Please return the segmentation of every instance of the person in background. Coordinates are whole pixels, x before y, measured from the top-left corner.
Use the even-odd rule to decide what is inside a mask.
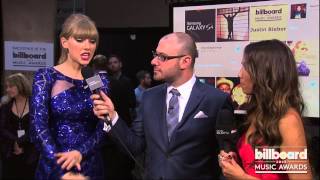
[[[136,106],[138,109],[138,107],[141,102],[142,95],[144,91],[151,87],[152,80],[151,75],[148,71],[144,70],[139,70],[141,71],[137,72],[136,77],[139,82],[139,84],[135,89],[136,102]]]
[[[234,83],[230,80],[223,77],[222,77],[218,79],[217,82],[217,88],[224,92],[228,94],[231,94],[231,91],[234,85]]]
[[[219,155],[220,163],[224,176],[228,179],[266,179],[270,180],[291,179],[312,179],[310,166],[308,160],[302,162],[307,168],[305,174],[290,173],[286,174],[265,173],[259,174],[255,172],[255,150],[258,146],[269,147],[279,147],[280,151],[286,152],[290,151],[301,152],[307,147],[305,134],[302,119],[302,115],[304,107],[303,100],[299,88],[299,82],[295,59],[289,48],[282,42],[278,40],[266,40],[249,44],[245,48],[242,63],[242,67],[239,73],[241,87],[246,94],[250,95],[246,121],[242,125],[242,135],[237,144],[239,157],[241,161],[239,162],[234,158],[227,158],[231,156],[222,150]],[[285,163],[293,166],[295,162],[287,159]]]
[[[101,148],[101,152],[103,157],[105,177],[106,180],[113,179],[132,179],[132,170],[134,166],[134,163],[127,154],[126,154],[107,136],[105,139]],[[92,66],[96,72],[107,74],[109,78],[110,89],[108,95],[112,100],[117,108],[120,109],[119,114],[120,117],[131,118],[130,114],[129,103],[128,99],[129,95],[128,89],[126,87],[127,83],[129,83],[129,79],[122,75],[121,80],[115,78],[110,76],[110,70],[108,70],[108,61],[107,57],[101,54],[97,54],[92,61]],[[119,68],[119,64],[112,66],[113,72],[119,72],[119,70],[114,70]]]
[[[103,123],[94,116],[92,109],[93,105],[90,99],[91,92],[80,70],[89,64],[95,52],[99,38],[98,32],[94,23],[90,18],[82,14],[72,14],[65,20],[59,37],[61,49],[61,53],[58,66],[39,69],[34,76],[30,115],[31,115],[31,136],[41,154],[36,173],[36,179],[65,179],[72,178],[74,173],[75,178],[79,178],[80,174],[82,178],[99,179],[104,179],[103,164],[99,148],[102,141],[105,136],[103,130]],[[106,76],[99,74],[102,80],[104,85],[101,90],[107,93],[109,83]]]
[[[231,97],[234,107],[234,109],[239,110],[246,110],[247,103],[250,97],[250,95],[245,94],[243,91],[241,86],[239,85],[241,84],[237,84],[232,90],[231,93]]]
[[[151,87],[152,82],[151,73],[145,70],[141,70],[137,72],[136,77],[139,82],[139,85],[135,88],[136,104],[136,112],[137,114],[139,110],[138,109],[141,102],[141,99],[144,92]],[[143,170],[137,165],[136,165],[133,171],[133,173],[136,179],[142,179],[143,177]],[[144,165],[145,155],[143,152],[142,154],[136,157],[136,159],[140,165]]]
[[[121,139],[128,148],[135,156],[145,151],[145,179],[217,179],[220,173],[217,159],[218,151],[218,144],[215,136],[216,132],[215,126],[218,112],[223,109],[233,112],[231,101],[228,95],[209,85],[204,84],[197,80],[194,73],[194,68],[195,60],[198,54],[195,42],[190,35],[182,32],[174,32],[161,38],[156,49],[153,53],[153,58],[151,62],[154,68],[154,74],[153,79],[160,81],[165,80],[164,84],[151,88],[143,93],[142,101],[139,108],[138,116],[134,121],[131,129],[123,122],[122,117],[118,116],[113,104],[111,100],[102,92],[98,95],[92,95],[91,97],[94,101],[94,112],[101,119],[107,112],[110,116],[110,120],[112,124],[111,130],[106,129],[115,140]]]
[[[122,71],[123,64],[122,59],[117,55],[113,54],[108,57],[107,66],[108,67],[107,71],[110,77],[117,81],[118,86],[112,89],[115,89],[112,91],[119,91],[119,95],[120,94],[125,97],[115,96],[113,96],[113,100],[117,106],[117,109],[119,113],[130,127],[132,122],[132,121],[135,116],[136,99],[134,90],[131,79],[126,76]]]
[[[0,179],[2,179],[3,170],[2,159],[3,159],[1,151],[2,147],[2,143],[3,145],[4,143],[1,136],[0,137]],[[0,104],[0,114],[1,112],[2,107],[10,101],[10,97],[9,99],[8,95],[4,95],[1,97]],[[2,119],[0,117],[0,124],[2,123]]]
[[[94,70],[96,74],[97,73],[105,73],[107,75],[108,71],[107,73],[107,57],[101,54],[96,54],[98,55],[95,55],[90,63],[90,64]]]
[[[30,142],[29,135],[30,118],[29,117],[29,99],[31,95],[31,83],[24,75],[20,73],[16,73],[9,76],[5,79],[6,88],[6,92],[10,100],[9,102],[4,104],[1,108],[1,112],[0,117],[1,121],[0,128],[0,135],[2,140],[1,145],[1,154],[3,158],[3,179],[33,179],[38,157],[38,154],[35,149],[34,145]]]

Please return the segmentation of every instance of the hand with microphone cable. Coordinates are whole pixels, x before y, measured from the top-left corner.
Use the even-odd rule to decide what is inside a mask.
[[[89,67],[86,67],[82,68],[81,72],[87,83],[92,93],[93,93],[90,97],[93,102],[93,111],[95,115],[96,116],[100,119],[104,121],[105,124],[103,130],[107,132],[109,132],[110,131],[112,126],[116,123],[119,118],[118,114],[115,110],[114,104],[113,103],[109,97],[100,89],[102,86],[101,77],[100,79],[99,75],[94,75],[93,69]],[[117,138],[117,140],[121,146],[129,155],[135,162],[138,167],[144,172],[144,170],[143,166],[139,163],[125,143],[116,130],[113,130],[112,135]]]
[[[237,141],[237,127],[233,112],[232,112],[228,109],[221,109],[218,113],[216,124],[216,138],[218,142],[220,149],[220,153],[218,156],[219,164],[222,169],[227,162],[228,164],[226,165],[231,165],[231,164],[235,165],[237,161],[237,157],[236,150],[237,152],[235,145]]]
[[[254,177],[246,177],[247,174],[245,172],[241,167],[238,162],[239,162],[237,156],[236,142],[238,141],[238,130],[236,120],[235,120],[233,112],[232,112],[228,109],[221,109],[218,114],[217,120],[216,123],[216,137],[220,148],[220,152],[218,156],[219,164],[219,165],[222,169],[222,172],[225,177],[229,179],[249,179]]]
[[[216,138],[218,142],[220,149],[220,151],[222,151],[227,154],[230,156],[226,156],[226,159],[235,158],[236,156],[236,143],[238,139],[238,131],[236,123],[233,112],[232,112],[228,109],[221,109],[218,114],[218,115],[216,123]],[[219,159],[221,159],[221,157],[219,154]]]
[[[219,156],[218,154],[219,162],[219,166],[220,166],[222,170],[222,174],[223,174],[225,178],[235,180],[240,180],[244,179],[249,180],[259,180],[258,178],[248,175],[244,170],[239,164],[238,162],[239,162],[237,158],[236,153],[231,151],[227,153],[223,150],[221,150]]]
[[[90,97],[93,101],[94,108],[93,109],[95,115],[100,119],[104,120],[104,122],[108,125],[110,125],[111,121],[111,119],[115,118],[117,113],[114,110],[114,106],[112,102],[107,96],[100,88],[103,87],[103,83],[99,75],[95,75],[94,70],[87,66],[81,69],[81,71],[82,76],[83,76],[86,81],[89,88],[93,94]]]
[[[219,155],[222,158],[220,159],[219,157],[219,165],[222,169],[222,172],[224,176],[228,179],[249,179],[252,177],[246,177],[246,173],[245,172],[234,158],[229,154],[232,152],[227,153],[223,151],[221,151]]]
[[[110,98],[102,91],[101,90],[99,94],[94,94],[90,97],[93,101],[94,106],[93,110],[95,115],[100,119],[104,120],[104,121],[108,126],[112,126],[116,123],[119,118],[119,117],[117,113],[114,109],[114,105]],[[118,140],[121,145],[121,147],[125,149],[125,150],[140,169],[144,172],[144,168],[143,167],[137,160],[134,156],[133,154],[121,138],[118,133],[118,132],[114,130],[113,133],[115,137],[117,137]],[[108,129],[103,129],[108,132],[109,132],[110,128],[106,128]]]
[[[100,91],[99,94],[94,94],[90,97],[93,101],[94,106],[93,110],[95,115],[100,119],[105,119],[106,115],[107,115],[110,117],[106,119],[111,122],[113,120],[114,120],[117,115],[117,113],[114,109],[114,105],[109,97],[102,91]]]

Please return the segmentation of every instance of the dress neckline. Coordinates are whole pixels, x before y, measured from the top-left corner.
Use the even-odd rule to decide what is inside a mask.
[[[29,111],[25,113],[20,117],[11,110],[10,112],[18,119],[25,119],[23,118],[27,116],[25,115],[28,115],[30,111]]]
[[[52,68],[53,70],[59,74],[67,78],[68,79],[72,80],[73,81],[79,81],[83,82],[85,80],[83,79],[76,79],[71,77],[64,74],[60,71],[53,67]]]

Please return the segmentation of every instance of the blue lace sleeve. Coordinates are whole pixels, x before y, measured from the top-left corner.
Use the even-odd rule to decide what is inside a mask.
[[[98,148],[99,148],[101,144],[103,139],[106,135],[106,132],[102,130],[104,125],[103,121],[96,118],[96,120],[98,120],[95,133],[84,143],[80,145],[78,149],[83,156],[87,156],[88,154],[93,152]],[[99,74],[104,84],[104,85],[100,90],[107,94],[109,93],[109,81],[106,75],[104,74]]]
[[[56,162],[56,158],[53,155],[59,151],[57,148],[51,133],[49,125],[49,115],[50,101],[52,81],[52,76],[51,78],[52,73],[49,72],[48,68],[43,69],[39,69],[35,74],[32,87],[32,95],[30,103],[30,137],[32,141],[36,146],[40,152],[43,157],[47,160],[48,165],[54,168],[55,171],[61,171],[60,168]],[[61,174],[62,172],[58,173]]]

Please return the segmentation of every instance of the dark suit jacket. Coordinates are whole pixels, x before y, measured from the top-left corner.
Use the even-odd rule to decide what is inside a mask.
[[[193,88],[182,118],[173,133],[170,142],[167,135],[166,114],[166,94],[167,85],[163,84],[147,90],[143,95],[140,111],[137,118],[132,125],[131,131],[120,118],[110,132],[122,140],[134,154],[141,153],[144,149],[146,153],[145,172],[145,179],[190,179],[194,178],[207,179],[217,179],[220,173],[220,169],[218,165],[217,157],[218,151],[217,142],[215,136],[215,129],[217,113],[222,108],[227,108],[232,110],[232,105],[226,94],[208,85],[202,83],[197,80]],[[199,118],[193,118],[200,110],[209,117]]]
[[[133,87],[130,79],[124,75],[122,74],[119,79],[116,79],[110,76],[109,78],[110,82],[110,95],[115,107],[116,108],[118,113],[126,122],[130,127],[133,120],[133,118],[130,110],[135,110],[136,104],[136,99]]]

